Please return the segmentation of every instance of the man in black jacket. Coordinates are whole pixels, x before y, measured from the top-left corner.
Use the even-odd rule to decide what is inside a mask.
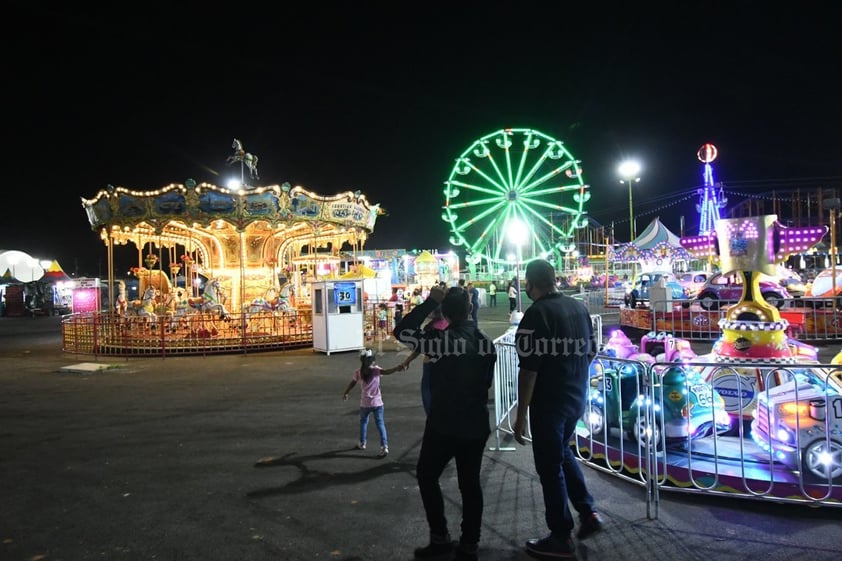
[[[545,507],[545,519],[551,534],[545,538],[527,540],[526,552],[540,559],[575,559],[575,546],[571,539],[574,523],[569,501],[581,517],[577,538],[581,540],[603,529],[603,522],[595,507],[578,462],[570,447],[570,441],[578,419],[583,415],[589,383],[589,364],[598,349],[588,311],[582,302],[557,292],[554,267],[546,260],[536,259],[527,264],[525,274],[527,295],[533,302],[523,315],[516,333],[516,346],[519,357],[518,392],[518,409],[513,431],[517,443],[525,444],[524,435],[528,425],[531,432],[534,463],[541,482]]]
[[[491,431],[488,406],[488,392],[492,383],[496,356],[493,341],[476,327],[470,317],[469,293],[459,286],[446,290],[434,285],[427,300],[412,309],[395,328],[394,333],[397,340],[430,358],[430,410],[426,423],[417,466],[417,480],[430,531],[430,544],[415,549],[415,557],[420,559],[439,557],[453,552],[457,560],[476,561],[482,519],[483,501],[480,474],[485,445]],[[439,478],[450,460],[455,458],[463,509],[460,541],[454,548],[448,529]],[[448,329],[422,331],[421,324],[440,302],[442,315],[449,321]]]

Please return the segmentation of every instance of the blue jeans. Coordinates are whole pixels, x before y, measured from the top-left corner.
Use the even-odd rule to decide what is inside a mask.
[[[376,407],[360,407],[360,442],[367,443],[367,434],[369,418],[370,414],[373,414],[376,427],[380,435],[381,446],[388,447],[388,442],[386,429],[384,421],[384,406],[378,406]]]
[[[584,477],[577,460],[571,449],[570,441],[578,419],[530,408],[530,426],[535,467],[541,482],[545,507],[545,518],[548,528],[555,537],[563,540],[569,537],[574,527],[574,522],[569,502],[582,517],[593,512],[594,501],[588,491]]]

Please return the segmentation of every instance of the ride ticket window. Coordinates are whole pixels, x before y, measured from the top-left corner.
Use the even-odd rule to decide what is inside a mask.
[[[313,302],[313,313],[316,315],[323,315],[322,289],[315,289],[314,297]]]

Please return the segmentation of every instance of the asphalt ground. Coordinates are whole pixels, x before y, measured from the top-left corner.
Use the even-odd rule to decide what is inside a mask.
[[[61,352],[59,317],[0,318],[0,561],[142,560],[149,561],[411,560],[413,548],[427,543],[428,532],[414,474],[424,422],[419,390],[421,363],[415,360],[409,371],[384,378],[385,415],[391,454],[378,459],[377,432],[371,423],[368,451],[357,450],[358,398],[342,401],[342,391],[359,362],[357,352],[324,354],[307,349],[200,357],[96,359]],[[646,511],[645,489],[587,467],[583,468],[606,524],[605,531],[577,545],[580,560],[634,559],[660,561],[793,560],[838,561],[842,548],[842,510],[724,497],[662,492],[658,511]],[[486,451],[482,473],[485,501],[480,558],[487,561],[532,559],[522,550],[525,540],[546,535],[542,496],[529,448],[505,440],[503,448]],[[451,533],[459,535],[460,500],[453,466],[441,478]],[[495,337],[508,327],[505,299],[500,307],[480,309],[480,326]],[[390,367],[404,358],[388,340],[378,352],[378,363]],[[83,373],[61,370],[87,361],[104,369]],[[822,352],[833,357],[839,346]]]

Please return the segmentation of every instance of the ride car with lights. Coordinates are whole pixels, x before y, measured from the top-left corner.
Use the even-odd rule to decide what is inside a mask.
[[[650,444],[655,447],[685,445],[691,440],[716,433],[721,434],[730,429],[730,418],[724,408],[724,402],[698,372],[677,362],[672,364],[648,364],[637,361],[604,361],[597,359],[592,363],[589,393],[583,423],[595,439],[601,437],[613,427],[642,445]],[[651,366],[652,372],[651,388],[645,376],[644,369]]]
[[[842,483],[842,387],[835,377],[817,368],[794,371],[788,381],[760,393],[751,426],[752,439],[763,449],[770,453],[774,460],[802,473],[803,477],[813,482],[823,482]]]

